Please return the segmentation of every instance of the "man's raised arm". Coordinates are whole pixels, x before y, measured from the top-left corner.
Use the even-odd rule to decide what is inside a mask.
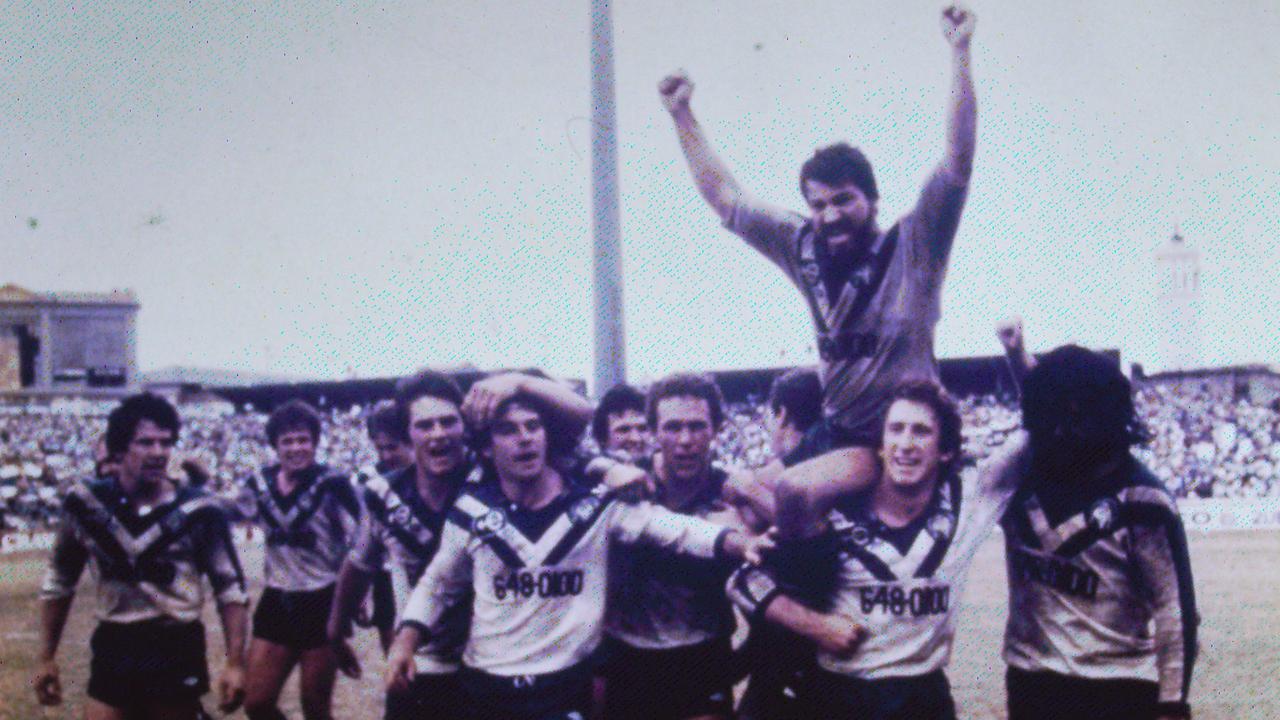
[[[535,396],[550,405],[558,422],[563,423],[562,429],[563,433],[576,439],[590,422],[593,414],[593,407],[587,399],[578,394],[567,384],[548,378],[519,373],[502,373],[487,377],[473,384],[466,395],[461,409],[462,413],[478,427],[487,426],[499,404],[517,394],[524,393]]]
[[[976,142],[976,102],[971,70],[970,42],[977,20],[972,12],[958,5],[952,5],[943,11],[941,20],[943,35],[952,49],[952,79],[949,103],[945,154],[942,163],[942,170],[959,182],[967,182],[971,174]]]
[[[694,85],[681,70],[664,78],[657,86],[665,108],[670,113],[675,124],[680,144],[699,192],[704,199],[717,213],[723,222],[729,222],[742,191],[724,163],[715,153],[689,106]]]

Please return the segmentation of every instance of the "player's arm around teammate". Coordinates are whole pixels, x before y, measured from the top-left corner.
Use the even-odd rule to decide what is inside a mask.
[[[489,426],[477,432],[476,442],[486,460],[486,480],[469,486],[456,503],[443,532],[440,547],[409,600],[388,662],[388,689],[402,688],[415,673],[414,649],[421,640],[433,638],[450,612],[470,590],[470,630],[461,678],[472,711],[494,718],[569,717],[571,712],[586,713],[590,703],[592,654],[601,640],[610,543],[643,542],[702,557],[756,558],[764,544],[710,523],[671,512],[650,503],[626,504],[570,481],[546,461],[548,448],[562,444],[547,436],[547,403],[523,393],[497,405]]]
[[[1025,455],[1020,443],[988,463],[971,479],[961,482],[958,470],[961,441],[959,412],[940,387],[931,382],[906,383],[895,390],[883,421],[880,454],[885,470],[873,491],[832,511],[831,532],[791,552],[781,550],[769,572],[751,568],[740,571],[729,585],[731,595],[750,615],[762,616],[812,640],[818,645],[818,669],[807,677],[800,694],[809,714],[815,717],[909,717],[930,720],[954,719],[954,708],[944,670],[954,634],[954,616],[974,553],[991,531],[1014,495]]]

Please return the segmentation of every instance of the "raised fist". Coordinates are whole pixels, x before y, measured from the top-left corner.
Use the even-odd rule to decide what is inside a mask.
[[[690,101],[694,86],[683,70],[679,70],[664,78],[657,86],[664,105],[667,111],[672,113],[682,109],[687,109]]]
[[[1023,334],[1022,319],[1019,317],[1012,317],[997,324],[997,336],[1001,344],[1007,351],[1016,352],[1021,352],[1023,348]]]
[[[959,5],[952,5],[943,10],[941,17],[941,24],[944,37],[952,47],[967,47],[973,34],[976,22],[976,16],[969,10]]]
[[[62,691],[59,677],[60,673],[58,664],[53,661],[47,661],[39,667],[33,680],[33,686],[40,704],[46,706],[55,706],[62,703]]]

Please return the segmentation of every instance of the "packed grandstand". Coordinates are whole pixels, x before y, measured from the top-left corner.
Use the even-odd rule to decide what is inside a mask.
[[[1140,454],[1177,497],[1247,498],[1280,495],[1280,414],[1275,403],[1264,404],[1215,392],[1209,387],[1150,385],[1140,388],[1136,400],[1152,438]],[[34,530],[55,522],[62,484],[92,475],[107,413],[115,403],[82,400],[53,406],[46,404],[0,406],[0,510],[5,530]],[[266,414],[250,408],[235,409],[227,403],[186,403],[180,408],[184,423],[178,456],[206,472],[213,488],[226,491],[274,458],[265,438]],[[1013,399],[987,394],[961,398],[967,459],[977,462],[999,448],[1020,425],[1020,414]],[[770,458],[761,400],[754,396],[731,404],[716,448],[723,466],[758,466]],[[325,429],[319,455],[321,462],[353,470],[372,466],[374,457],[364,429],[366,404],[326,410]]]

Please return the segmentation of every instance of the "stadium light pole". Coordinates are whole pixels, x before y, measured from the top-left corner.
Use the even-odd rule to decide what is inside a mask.
[[[594,255],[594,323],[595,347],[593,392],[598,396],[614,385],[625,380],[625,345],[624,341],[619,199],[617,182],[616,107],[614,79],[611,0],[591,0],[592,142],[592,180]]]

